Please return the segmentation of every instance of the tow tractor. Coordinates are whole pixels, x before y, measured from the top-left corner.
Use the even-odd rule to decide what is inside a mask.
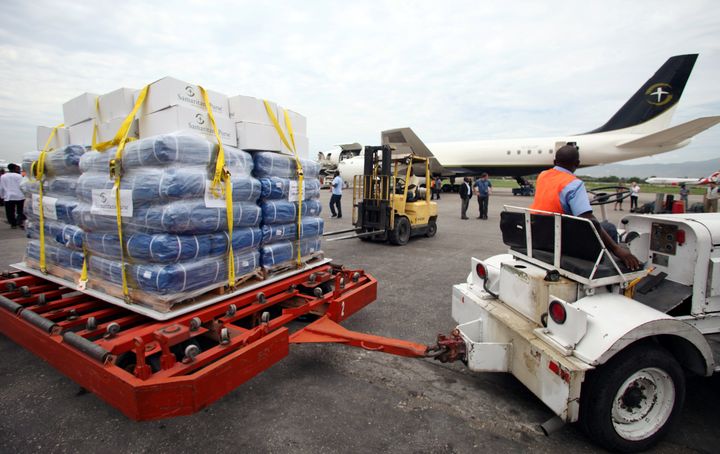
[[[353,229],[329,232],[323,236],[331,236],[330,241],[358,238],[365,241],[372,240],[387,241],[396,245],[406,245],[412,236],[422,235],[433,238],[437,231],[437,204],[431,201],[429,159],[411,153],[403,156],[393,157],[390,145],[381,146],[366,146],[364,153],[364,175],[356,175],[353,182]],[[414,174],[414,167],[422,167],[424,174],[423,184]],[[349,236],[332,237],[335,235],[349,233],[354,232]]]
[[[592,439],[607,449],[628,452],[646,449],[663,437],[680,413],[685,395],[685,373],[708,377],[720,370],[720,214],[630,215],[623,219],[625,246],[646,265],[639,271],[630,271],[613,258],[600,239],[597,225],[587,219],[506,206],[500,224],[504,243],[509,247],[509,252],[484,259],[472,258],[467,282],[453,286],[452,316],[459,325],[455,332],[465,343],[459,355],[473,371],[510,372],[558,415],[542,426],[547,434],[567,422],[577,422]],[[614,198],[602,193],[599,203],[614,203]]]

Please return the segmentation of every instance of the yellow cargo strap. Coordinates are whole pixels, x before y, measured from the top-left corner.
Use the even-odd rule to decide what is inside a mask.
[[[218,144],[218,152],[214,174],[210,189],[213,196],[220,197],[224,191],[226,204],[226,213],[228,232],[228,254],[227,258],[228,278],[228,285],[234,289],[236,280],[235,271],[235,266],[233,246],[233,234],[234,222],[232,192],[231,175],[225,164],[225,157],[223,144],[214,117],[209,99],[206,91],[202,86],[198,86],[202,95],[211,125]]]
[[[95,105],[96,117],[93,121],[93,130],[91,146],[92,149],[97,149],[98,143],[97,144],[98,128],[98,124],[100,120],[99,101],[99,95],[95,100]]]
[[[296,259],[298,267],[302,266],[300,243],[302,223],[302,211],[304,179],[304,175],[301,162],[297,154],[292,126],[287,110],[283,110],[285,123],[289,133],[291,142],[289,143],[285,136],[276,116],[273,112],[270,103],[266,100],[263,101],[267,112],[281,140],[285,146],[293,152],[298,176],[298,213],[297,222],[296,243],[297,255]]]
[[[40,269],[42,273],[47,273],[46,260],[45,242],[44,219],[43,190],[46,154],[51,151],[50,144],[56,133],[59,128],[64,127],[64,124],[59,124],[53,128],[39,156],[38,160],[33,163],[31,167],[31,175],[35,177],[39,184],[39,193],[38,197],[39,203],[39,221],[40,251]]]
[[[126,117],[113,139],[103,142],[97,143],[97,122],[95,123],[93,132],[92,145],[93,149],[101,152],[117,146],[124,140],[124,143],[137,140],[136,138],[127,136],[137,113],[142,103],[139,97],[131,113],[131,114]],[[96,111],[99,122],[100,111],[99,113],[99,96],[96,100]],[[144,89],[146,97],[148,85]]]
[[[128,138],[127,137],[130,127],[147,95],[149,86],[145,86],[140,92],[137,100],[130,114],[126,117],[114,139],[111,142],[117,141],[117,148],[114,159],[110,160],[109,166],[110,178],[114,179],[113,189],[115,193],[116,211],[116,219],[120,249],[122,284],[123,295],[128,303],[130,301],[125,258],[127,253],[123,238],[122,225],[122,218],[121,195],[120,189],[122,174],[122,155]],[[104,151],[108,148],[106,148],[98,151]]]

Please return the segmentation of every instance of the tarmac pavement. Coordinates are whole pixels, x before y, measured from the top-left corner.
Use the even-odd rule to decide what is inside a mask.
[[[383,452],[403,453],[540,452],[594,452],[598,449],[572,424],[546,438],[537,426],[554,415],[535,396],[509,374],[471,373],[460,363],[445,365],[429,360],[408,359],[336,345],[293,345],[287,358],[195,415],[142,423],[133,422],[94,395],[78,393],[79,386],[0,333],[0,452],[163,452],[358,453]],[[433,343],[437,334],[450,332],[456,326],[450,315],[452,285],[466,280],[472,256],[487,257],[504,251],[498,223],[503,204],[527,206],[531,198],[513,197],[508,190],[499,189],[490,199],[489,220],[478,220],[478,205],[473,199],[468,212],[470,220],[460,220],[460,201],[457,194],[443,194],[439,206],[438,232],[434,238],[417,237],[402,247],[356,240],[324,242],[325,255],[346,266],[362,268],[379,280],[378,299],[343,324],[350,329],[423,343]],[[720,406],[720,377],[689,379],[685,406],[679,423],[653,452],[715,452],[720,442],[717,411]],[[0,269],[21,260],[25,241],[21,232],[0,221]],[[329,190],[322,193],[326,232],[351,227],[352,193],[347,189],[342,199],[343,219],[329,219]],[[607,215],[616,223],[626,212],[613,211],[611,205]],[[653,200],[646,193],[640,202]]]

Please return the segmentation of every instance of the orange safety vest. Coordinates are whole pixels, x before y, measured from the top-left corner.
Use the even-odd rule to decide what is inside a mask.
[[[530,207],[532,209],[556,213],[563,213],[563,210],[559,195],[566,186],[577,178],[573,175],[553,168],[548,170],[541,172],[536,182],[535,195],[534,201]]]

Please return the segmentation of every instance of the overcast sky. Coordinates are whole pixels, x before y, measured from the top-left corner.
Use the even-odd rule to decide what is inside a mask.
[[[120,87],[138,88],[167,74],[229,95],[242,94],[274,100],[307,116],[312,155],[340,143],[378,144],[381,130],[409,126],[426,142],[558,135],[588,131],[601,125],[673,54],[700,53],[672,123],[676,124],[702,116],[720,114],[720,2],[709,0],[493,2],[489,1],[256,1],[110,2],[20,1],[2,0],[0,10],[0,158],[12,161],[36,147],[35,125],[55,125],[62,121],[62,103],[84,92],[106,93]],[[679,162],[720,157],[720,125],[700,135],[684,149],[646,159],[653,162]]]

